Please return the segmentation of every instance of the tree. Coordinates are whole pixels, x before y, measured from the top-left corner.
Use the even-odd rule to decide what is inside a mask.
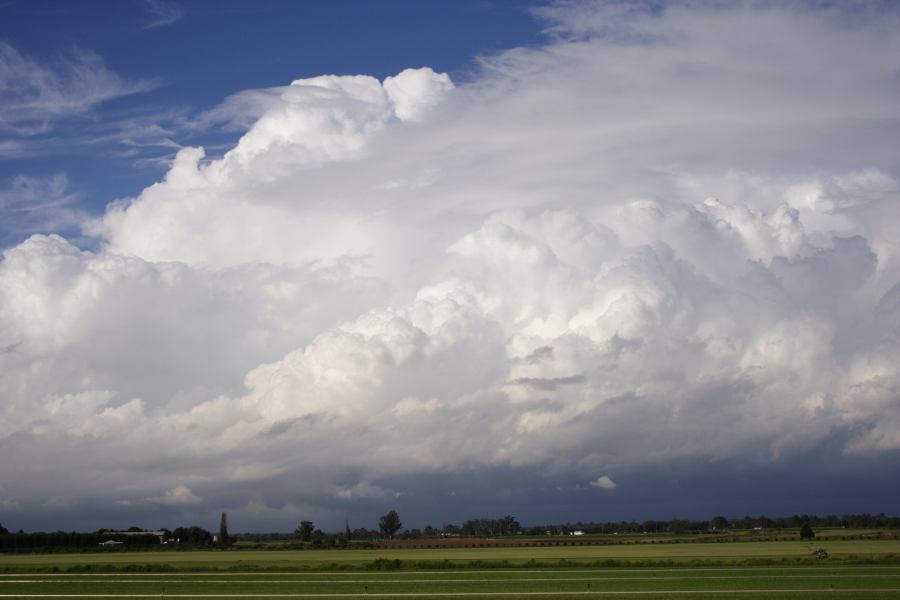
[[[173,536],[182,543],[201,545],[209,545],[212,541],[212,537],[210,533],[204,529],[197,526],[193,526],[189,527],[178,527],[173,532]]]
[[[393,538],[394,534],[403,526],[399,518],[398,513],[394,510],[391,511],[379,518],[379,528],[383,536]]]
[[[227,512],[222,512],[220,521],[219,534],[219,543],[222,545],[229,545],[229,537],[227,521]]]
[[[500,535],[514,535],[518,533],[520,529],[520,523],[512,516],[508,515],[500,519]]]
[[[301,541],[307,542],[311,540],[313,532],[315,528],[313,522],[309,521],[303,520],[295,531],[295,534],[299,537]]]
[[[728,527],[728,523],[727,519],[723,516],[717,516],[712,519],[710,523],[712,527],[712,529],[717,530],[723,530]]]
[[[345,528],[344,539],[349,541],[352,537],[352,533],[349,525],[349,521],[345,519]]]
[[[800,539],[811,539],[815,538],[815,534],[809,522],[804,522],[800,529]]]
[[[0,524],[0,535],[6,535],[9,533],[7,529],[2,526],[2,524]]]

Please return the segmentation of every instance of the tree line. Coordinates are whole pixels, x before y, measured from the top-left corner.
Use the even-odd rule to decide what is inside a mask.
[[[588,534],[718,533],[739,530],[768,529],[798,529],[839,528],[862,529],[900,529],[900,517],[868,513],[824,516],[799,514],[783,517],[751,516],[729,519],[720,515],[707,520],[695,520],[674,518],[667,520],[584,522],[523,526],[511,515],[495,518],[474,518],[457,525],[451,523],[403,530],[398,511],[392,510],[379,518],[377,529],[351,528],[347,522],[343,531],[327,533],[316,527],[312,521],[304,520],[292,532],[229,535],[227,515],[222,512],[218,538],[219,545],[226,546],[237,540],[264,542],[278,540],[293,541],[314,547],[345,547],[352,541],[357,543],[396,538],[405,539],[445,537],[497,537],[517,535],[539,536],[544,535],[570,535],[577,531]],[[33,551],[95,547],[108,540],[119,541],[124,548],[151,547],[170,540],[186,546],[213,546],[214,538],[210,532],[199,526],[178,527],[172,530],[160,529],[159,534],[132,527],[124,532],[104,528],[93,532],[11,532],[0,524],[0,551]]]
[[[131,527],[124,531],[102,528],[92,532],[63,531],[49,532],[25,532],[21,530],[12,533],[0,524],[0,551],[48,551],[56,549],[70,549],[97,548],[101,543],[110,541],[117,542],[116,547],[125,548],[146,548],[158,546],[171,540],[187,546],[211,546],[214,538],[210,532],[198,526],[178,527],[173,530],[164,528],[154,532],[144,530],[137,527]]]
[[[25,533],[24,531],[0,533],[0,551],[43,551],[63,548],[68,549],[89,548],[96,548],[101,543],[111,540],[122,543],[122,547],[133,548],[143,548],[160,545],[159,537],[151,534],[143,535],[111,535],[102,531],[85,533],[81,532],[35,532]]]
[[[720,515],[707,520],[680,519],[676,517],[668,520],[585,522],[531,526],[524,529],[523,533],[527,535],[540,535],[549,533],[553,535],[567,535],[575,531],[581,531],[587,534],[640,533],[659,533],[720,532],[732,530],[775,529],[797,529],[808,523],[813,528],[886,529],[900,529],[900,517],[891,517],[883,513],[875,514],[865,513],[861,514],[831,515],[822,516],[806,514],[797,514],[781,517],[770,517],[763,515],[729,519]]]
[[[584,522],[522,526],[515,517],[508,515],[497,518],[476,518],[468,520],[459,525],[448,523],[435,527],[431,525],[400,531],[399,517],[389,522],[397,528],[386,529],[380,520],[378,529],[359,528],[351,530],[347,524],[344,533],[326,533],[315,527],[311,521],[302,521],[293,534],[246,534],[238,537],[257,541],[298,539],[302,541],[325,544],[339,538],[367,541],[395,538],[408,539],[444,537],[498,537],[516,535],[538,536],[547,535],[568,535],[578,532],[588,534],[720,533],[737,530],[771,529],[832,528],[868,529],[900,529],[900,517],[890,517],[883,513],[875,514],[820,515],[798,514],[784,517],[750,516],[730,519],[720,515],[711,519],[697,520],[674,518],[667,520]]]

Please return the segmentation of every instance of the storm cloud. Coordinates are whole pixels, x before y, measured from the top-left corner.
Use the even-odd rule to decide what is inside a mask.
[[[638,475],[671,463],[700,480],[714,462],[751,470],[790,464],[824,447],[831,455],[897,463],[900,446],[900,152],[900,20],[894,11],[690,3],[652,9],[642,5],[559,3],[539,12],[548,27],[549,43],[483,58],[477,77],[456,83],[424,66],[386,78],[323,75],[260,93],[266,102],[229,102],[220,112],[241,123],[240,110],[253,111],[251,127],[222,158],[207,159],[202,148],[181,149],[164,179],[81,225],[98,243],[90,252],[57,235],[38,235],[5,250],[0,272],[0,506],[12,515],[61,515],[88,508],[121,518],[168,513],[191,518],[224,509],[246,529],[310,516],[337,527],[354,502],[441,504],[414,478],[469,484],[486,492],[506,480],[509,490],[475,505],[503,512],[505,499],[528,489],[522,482],[577,482],[573,494],[628,498]],[[491,483],[480,475],[514,473]],[[439,485],[431,494],[457,493]]]

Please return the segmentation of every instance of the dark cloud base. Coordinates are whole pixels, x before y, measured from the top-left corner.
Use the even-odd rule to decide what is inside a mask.
[[[406,528],[460,524],[470,518],[513,515],[524,525],[636,520],[707,519],[720,514],[730,518],[764,515],[771,517],[805,514],[829,515],[890,512],[900,494],[900,451],[871,456],[850,456],[840,453],[842,441],[834,439],[817,447],[770,464],[746,464],[734,459],[719,461],[675,461],[614,473],[617,487],[611,491],[590,486],[586,477],[574,473],[546,477],[537,470],[501,468],[452,473],[411,475],[378,482],[385,488],[398,491],[399,496],[342,500],[331,497],[310,498],[312,503],[331,507],[327,514],[288,510],[277,518],[231,519],[235,532],[292,532],[301,519],[312,519],[323,529],[339,531],[347,519],[353,527],[377,528],[377,518],[389,509],[397,509]],[[92,530],[102,527],[125,527],[133,525],[149,528],[196,524],[214,529],[220,510],[233,510],[223,493],[221,508],[199,510],[193,507],[116,506],[111,501],[92,506],[58,507],[1,512],[3,525],[12,530]],[[287,478],[283,481],[264,484],[272,509],[304,496],[304,480]]]

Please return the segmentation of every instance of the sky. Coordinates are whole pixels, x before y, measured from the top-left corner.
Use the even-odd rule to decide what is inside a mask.
[[[408,528],[510,514],[527,523],[895,511],[900,480],[900,9],[888,2],[488,2],[181,2],[157,0],[82,3],[10,0],[0,4],[0,523],[9,529],[41,530],[198,525],[213,529],[227,510],[233,531],[292,531],[302,518],[328,530],[376,526],[378,516],[395,508]]]

